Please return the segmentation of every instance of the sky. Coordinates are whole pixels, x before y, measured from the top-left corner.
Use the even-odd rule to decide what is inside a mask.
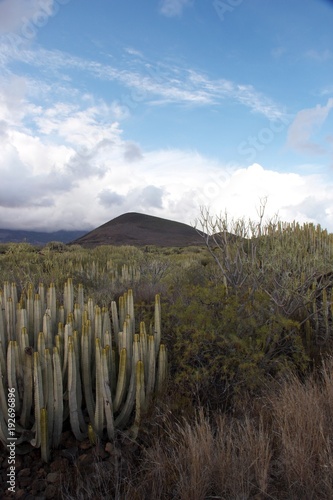
[[[229,218],[258,220],[261,205],[265,205],[265,220],[276,217],[283,221],[311,222],[333,231],[333,2],[320,0],[0,0],[0,227],[40,231],[73,230],[90,230],[126,212],[140,212],[194,225],[204,207],[212,216],[227,213]]]

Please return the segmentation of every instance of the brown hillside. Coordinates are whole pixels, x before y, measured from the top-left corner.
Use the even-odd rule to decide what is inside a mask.
[[[79,244],[85,247],[94,247],[100,245],[128,245],[141,246],[150,245],[168,247],[182,247],[196,245],[204,245],[204,240],[193,227],[186,224],[157,217],[133,212],[134,213],[127,213],[113,219],[74,241],[72,243]]]

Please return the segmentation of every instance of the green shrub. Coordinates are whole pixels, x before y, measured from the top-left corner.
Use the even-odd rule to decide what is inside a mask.
[[[168,311],[163,319],[165,334],[169,345],[171,370],[175,385],[175,393],[197,401],[201,404],[213,408],[228,407],[245,392],[249,391],[255,393],[264,385],[268,377],[273,377],[285,371],[289,367],[296,367],[301,373],[308,368],[309,360],[302,341],[298,323],[281,315],[271,312],[269,296],[259,291],[231,293],[222,285],[207,283],[205,287],[189,285],[183,288],[171,307],[164,306],[164,311]]]

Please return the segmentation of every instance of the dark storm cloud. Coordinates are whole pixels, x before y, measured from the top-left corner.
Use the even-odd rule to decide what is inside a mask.
[[[110,207],[116,205],[116,206],[121,205],[123,204],[126,198],[126,197],[115,192],[107,189],[106,189],[99,193],[98,197],[100,204],[106,207]]]
[[[110,189],[105,189],[98,194],[99,203],[106,207],[116,206],[121,207],[125,211],[131,207],[135,206],[136,209],[147,210],[154,208],[162,208],[163,206],[162,202],[164,190],[152,185],[150,185],[143,188],[139,188],[130,190],[127,195],[121,195]]]
[[[60,173],[55,171],[47,172],[44,174],[32,174],[30,168],[22,162],[14,147],[12,149],[11,154],[7,159],[6,166],[1,168],[0,187],[0,206],[13,208],[18,207],[38,207],[53,206],[55,202],[55,198],[57,194],[68,191],[73,187],[69,177]]]

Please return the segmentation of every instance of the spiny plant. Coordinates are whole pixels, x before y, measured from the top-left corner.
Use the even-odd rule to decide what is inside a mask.
[[[53,282],[59,290],[68,276],[72,276],[78,282],[82,282],[87,292],[92,293],[104,287],[110,289],[110,284],[113,289],[120,287],[123,292],[128,288],[132,288],[135,283],[139,281],[140,277],[139,261],[144,253],[139,249],[125,246],[119,247],[105,245],[92,249],[85,249],[77,245],[67,245],[57,242],[51,242],[42,248],[34,247],[26,243],[7,244],[0,253],[0,283],[6,280],[14,281],[24,287],[30,282],[36,286],[38,281]]]
[[[255,291],[261,289],[269,298],[272,310],[289,318],[296,319],[303,322],[311,315],[316,316],[314,301],[318,299],[318,287],[316,283],[322,275],[331,271],[333,263],[333,234],[329,234],[325,229],[310,223],[300,224],[296,222],[288,223],[274,219],[264,223],[263,218],[265,206],[260,211],[260,218],[258,222],[244,219],[230,220],[227,214],[216,217],[212,217],[207,210],[202,210],[199,223],[205,235],[205,242],[218,267],[220,274],[220,279],[229,289],[238,290],[244,287]],[[321,302],[325,309],[325,296]]]
[[[111,318],[108,308],[96,305],[91,297],[85,300],[83,286],[79,284],[75,297],[73,280],[69,277],[64,286],[63,304],[57,302],[56,288],[52,282],[46,290],[41,282],[36,293],[31,285],[24,291],[19,300],[15,283],[5,282],[0,294],[0,440],[6,447],[8,435],[8,411],[6,393],[14,388],[17,444],[28,443],[34,447],[40,447],[42,459],[48,461],[51,448],[59,445],[64,421],[68,419],[76,439],[83,440],[89,435],[91,440],[106,437],[112,441],[116,428],[128,428],[133,437],[137,435],[142,415],[154,394],[162,391],[167,375],[167,358],[165,346],[161,342],[161,307],[159,294],[155,298],[155,310],[151,330],[147,333],[146,324],[141,322],[136,334],[133,293],[130,288],[117,302],[111,301]]]

